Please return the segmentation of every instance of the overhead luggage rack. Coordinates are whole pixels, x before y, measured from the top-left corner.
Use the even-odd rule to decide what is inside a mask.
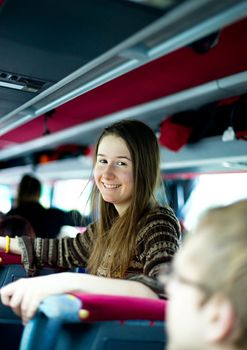
[[[158,58],[205,36],[235,21],[245,17],[247,14],[247,4],[245,0],[228,0],[217,2],[213,0],[205,0],[197,1],[189,0],[184,2],[165,14],[159,19],[93,60],[58,82],[18,108],[4,116],[0,120],[0,136],[11,130],[27,122],[36,118],[44,113],[65,103],[76,97],[89,91],[115,78],[152,61]]]

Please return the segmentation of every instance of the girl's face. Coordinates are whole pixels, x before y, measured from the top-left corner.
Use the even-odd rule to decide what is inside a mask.
[[[104,136],[99,144],[96,162],[94,169],[94,178],[97,186],[102,196],[105,201],[113,204],[120,215],[127,209],[130,203],[133,192],[134,185],[133,180],[133,165],[130,153],[125,142],[122,138],[112,135]]]

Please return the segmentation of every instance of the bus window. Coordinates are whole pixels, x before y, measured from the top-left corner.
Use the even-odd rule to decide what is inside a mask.
[[[240,199],[247,198],[247,189],[246,185],[247,181],[247,173],[227,173],[223,174],[207,174],[198,176],[195,187],[190,196],[188,200],[183,207],[184,225],[188,231],[194,226],[200,215],[203,211],[212,206],[225,205],[229,204]]]
[[[53,194],[52,199],[52,206],[54,206],[67,211],[77,210],[84,216],[90,216],[89,197],[92,185],[90,181],[86,179],[70,179],[68,180],[59,180],[54,182]]]
[[[49,183],[43,182],[42,183],[42,187],[40,199],[40,203],[46,208],[48,208],[52,205],[51,204],[52,186]]]
[[[0,212],[5,213],[7,213],[11,208],[11,195],[9,187],[6,185],[0,184]]]

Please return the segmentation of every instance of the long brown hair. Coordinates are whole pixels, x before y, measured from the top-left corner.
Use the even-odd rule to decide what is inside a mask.
[[[160,163],[159,148],[157,139],[152,129],[142,122],[135,120],[123,120],[112,125],[104,130],[99,138],[94,151],[94,163],[95,165],[99,145],[102,139],[108,135],[114,135],[122,138],[125,142],[130,153],[133,164],[134,189],[130,205],[123,215],[119,216],[113,204],[103,200],[95,183],[92,194],[92,208],[94,213],[98,219],[96,227],[97,233],[97,238],[93,250],[89,259],[88,268],[91,274],[96,274],[99,268],[105,268],[107,277],[124,277],[126,271],[129,265],[130,260],[134,252],[136,243],[136,235],[138,231],[138,223],[144,212],[156,204],[155,195],[155,190],[160,182],[159,161]]]

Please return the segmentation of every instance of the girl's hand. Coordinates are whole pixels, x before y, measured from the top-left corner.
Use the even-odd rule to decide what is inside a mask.
[[[59,273],[46,276],[42,276],[30,278],[24,278],[20,279],[1,288],[0,292],[2,303],[7,306],[11,307],[14,312],[21,318],[24,325],[34,316],[42,300],[49,296],[66,292],[71,291],[72,287],[71,283],[73,279],[73,273]]]

